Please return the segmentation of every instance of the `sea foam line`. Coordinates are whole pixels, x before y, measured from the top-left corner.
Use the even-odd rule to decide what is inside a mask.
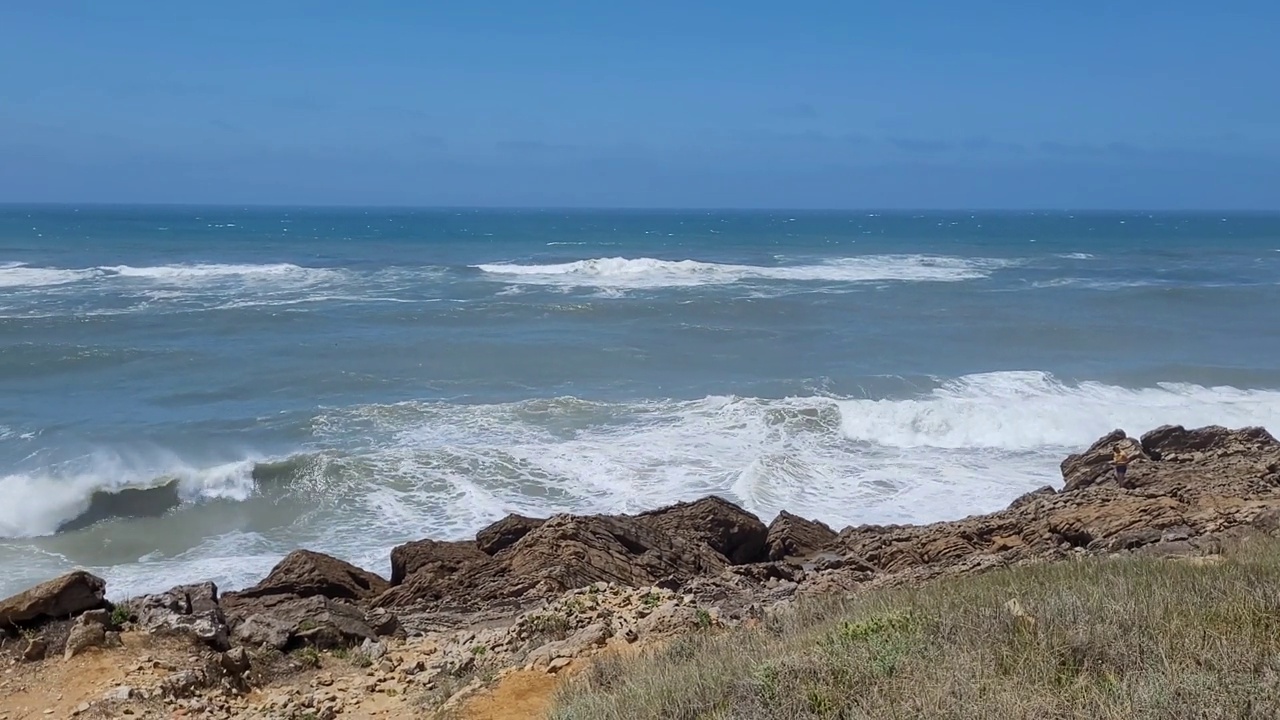
[[[899,254],[895,255],[872,255],[833,259],[814,264],[766,266],[714,263],[689,259],[672,261],[645,257],[639,258],[612,257],[587,259],[564,263],[542,264],[495,263],[472,266],[487,274],[496,276],[505,282],[576,287],[656,288],[727,284],[748,280],[857,283],[882,281],[954,282],[984,278],[1016,261],[992,258],[964,258],[948,256]]]

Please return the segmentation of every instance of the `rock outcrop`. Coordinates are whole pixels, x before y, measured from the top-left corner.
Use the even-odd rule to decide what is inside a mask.
[[[541,599],[598,582],[640,587],[666,580],[678,585],[700,575],[713,575],[743,559],[763,559],[767,529],[757,518],[722,499],[713,497],[636,516],[557,516],[536,523],[506,518],[501,528],[487,527],[485,548],[500,547],[492,555],[466,543],[415,542],[396,548],[392,566],[402,568],[395,575],[397,586],[372,602],[375,607],[394,608],[427,604],[483,607],[491,603]],[[518,535],[518,539],[503,548],[503,542]]]
[[[641,514],[635,518],[640,523],[661,533],[688,541],[703,543],[730,563],[735,565],[756,562],[764,559],[768,530],[760,519],[737,506],[717,496],[710,496],[691,503],[681,503]]]
[[[836,539],[837,533],[824,523],[799,517],[783,510],[768,527],[766,544],[767,548],[767,559],[775,561],[791,557],[801,557],[816,554]]]
[[[511,514],[479,531],[476,536],[476,547],[489,556],[495,555],[513,545],[529,533],[541,526],[546,520],[527,517],[515,514]]]
[[[73,616],[85,611],[105,606],[105,580],[84,571],[74,571],[0,601],[0,628],[13,628],[49,620]]]
[[[1062,463],[1063,490],[1047,487],[1022,495],[1003,511],[926,525],[862,525],[837,532],[822,523],[783,512],[767,527],[751,514],[722,498],[710,497],[635,515],[558,515],[545,520],[511,515],[481,530],[474,541],[417,540],[394,548],[391,581],[342,561],[310,550],[290,553],[260,582],[247,590],[220,595],[212,583],[184,586],[128,602],[131,625],[154,634],[180,634],[217,651],[218,671],[200,670],[207,676],[242,678],[248,671],[245,648],[358,647],[370,657],[386,654],[386,637],[451,632],[466,634],[441,659],[440,672],[457,670],[481,651],[509,655],[535,639],[548,644],[529,663],[555,673],[578,653],[591,653],[610,642],[704,626],[761,619],[765,610],[801,595],[850,592],[875,585],[920,582],[941,576],[1091,554],[1140,553],[1161,557],[1211,554],[1246,532],[1280,533],[1280,443],[1264,430],[1165,426],[1135,439],[1118,429]],[[77,616],[63,653],[69,655],[113,643],[102,579],[78,571],[0,601],[0,629],[37,627],[52,620]],[[64,647],[59,639],[34,633],[21,655],[34,662]],[[1118,443],[1133,460],[1124,489],[1116,485],[1111,467],[1111,448]],[[178,678],[166,693],[183,695],[189,679]],[[564,610],[554,623],[547,620],[548,607]]]
[[[212,582],[193,585],[179,586],[163,593],[136,598],[129,603],[127,608],[133,620],[141,629],[153,634],[178,634],[187,635],[217,650],[227,650],[229,646],[229,630],[225,616],[219,602],[218,589]]]
[[[266,645],[280,650],[301,645],[313,645],[326,648],[355,645],[377,635],[360,604],[385,592],[391,585],[377,575],[335,558],[311,551],[295,551],[286,556],[260,583],[244,591],[225,594],[220,603],[233,641],[250,646]]]
[[[276,565],[264,579],[252,587],[236,593],[238,598],[250,598],[285,595],[300,597],[321,596],[334,599],[361,600],[379,595],[389,588],[389,583],[377,575],[346,562],[321,553],[307,550],[297,550],[290,553]]]
[[[471,541],[445,542],[427,539],[408,543],[398,546],[391,551],[391,585],[400,585],[407,578],[423,570],[439,575],[452,574],[468,563],[488,561],[489,555],[478,548],[476,543]]]

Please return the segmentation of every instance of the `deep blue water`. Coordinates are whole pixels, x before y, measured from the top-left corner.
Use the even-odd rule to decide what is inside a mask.
[[[454,211],[191,208],[2,208],[0,212],[0,538],[0,594],[77,564],[105,573],[117,595],[210,576],[234,587],[301,543],[380,568],[388,548],[411,537],[464,535],[507,511],[533,512],[639,509],[711,492],[724,493],[767,517],[784,507],[834,523],[929,520],[994,509],[1026,490],[1054,480],[1061,456],[1116,426],[1138,433],[1160,423],[1280,424],[1280,215],[1168,214]],[[127,486],[151,491],[112,505],[111,494]]]

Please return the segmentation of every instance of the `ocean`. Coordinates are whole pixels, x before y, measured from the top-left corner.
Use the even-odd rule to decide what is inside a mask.
[[[784,509],[834,524],[929,522],[1000,509],[1021,493],[1059,481],[1059,461],[1115,427],[1141,433],[1163,423],[1280,426],[1280,215],[1131,213],[563,211],[0,206],[0,597],[77,566],[103,575],[116,599],[209,578],[227,590],[252,584],[291,548],[316,548],[386,574],[390,548],[411,538],[463,538],[506,513],[631,512],[718,492],[767,519]]]

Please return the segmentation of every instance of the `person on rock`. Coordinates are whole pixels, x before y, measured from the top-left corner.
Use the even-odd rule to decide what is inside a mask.
[[[1117,485],[1123,488],[1127,488],[1126,474],[1128,465],[1132,460],[1118,442],[1112,446],[1113,464]]]

